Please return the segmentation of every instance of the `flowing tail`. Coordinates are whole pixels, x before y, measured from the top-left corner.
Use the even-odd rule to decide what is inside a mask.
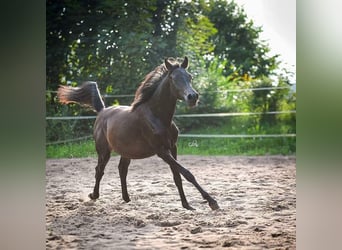
[[[71,103],[75,103],[84,104],[90,106],[98,112],[99,112],[105,108],[105,107],[104,103],[100,95],[100,93],[96,82],[92,82],[88,81],[83,83],[80,87],[60,86],[57,92],[57,95],[60,103],[65,104]]]

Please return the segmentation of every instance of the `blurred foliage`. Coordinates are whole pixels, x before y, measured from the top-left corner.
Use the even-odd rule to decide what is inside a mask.
[[[276,90],[252,91],[239,91],[240,89],[277,86],[282,87],[289,87],[288,74],[280,69],[277,55],[272,55],[269,46],[258,37],[263,28],[254,26],[253,21],[248,19],[243,9],[233,1],[200,0],[190,1],[171,0],[129,1],[117,0],[84,1],[68,0],[55,1],[47,0],[46,7],[46,116],[95,115],[93,111],[77,105],[59,105],[55,93],[59,85],[77,85],[87,80],[97,81],[102,95],[126,95],[121,97],[105,97],[105,105],[130,105],[136,89],[146,74],[162,63],[165,57],[183,58],[186,54],[190,60],[190,72],[194,75],[193,86],[200,92],[200,105],[195,109],[189,110],[180,103],[176,113],[251,112],[263,112],[281,110],[295,110],[296,94],[287,88]],[[190,119],[178,119],[179,127],[184,131],[212,125],[223,126],[228,122],[232,126],[240,127],[240,133],[255,131],[260,132],[278,126],[283,133],[295,133],[295,114],[266,115],[246,117],[232,117],[229,121],[217,119],[196,120]],[[47,141],[52,142],[91,134],[93,120],[59,121],[47,120]]]

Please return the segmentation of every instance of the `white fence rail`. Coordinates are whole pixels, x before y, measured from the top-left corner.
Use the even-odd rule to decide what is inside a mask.
[[[258,134],[254,135],[246,134],[242,134],[238,135],[234,134],[179,134],[179,137],[192,138],[267,138],[286,137],[296,137],[296,134]]]
[[[180,114],[173,116],[176,117],[194,117],[192,118],[199,117],[219,117],[238,116],[246,116],[253,115],[272,114],[283,114],[296,113],[296,110],[290,110],[288,111],[280,111],[260,112],[251,112],[231,113],[217,113],[197,114]],[[46,120],[68,120],[87,119],[94,119],[97,117],[95,116],[63,116],[59,117],[46,117]]]
[[[297,110],[290,110],[288,111],[281,111],[259,112],[228,113],[218,113],[196,114],[178,114],[174,116],[177,118],[190,118],[213,117],[222,117],[245,116],[266,115],[289,114],[295,114]],[[267,138],[290,137],[296,137],[296,134],[257,134],[253,135],[245,134],[180,134],[179,137],[188,138]],[[275,90],[284,89],[290,89],[294,86],[289,86],[279,87],[273,86],[275,87],[245,88],[247,89],[234,89],[211,91],[214,93],[220,92],[221,94],[239,92],[252,91]],[[46,117],[46,120],[77,120],[96,119],[96,116],[64,116],[60,117]],[[88,139],[93,137],[91,135],[73,139],[46,143],[46,145],[50,145],[57,144],[66,143]],[[134,97],[134,94],[103,94],[102,97],[105,98],[115,98]],[[47,90],[46,93],[57,93],[57,91],[53,91]]]
[[[179,137],[188,138],[268,138],[291,137],[296,137],[296,134],[290,133],[292,134],[252,134],[254,135],[246,134],[179,134]],[[290,110],[288,111],[281,111],[259,112],[254,112],[232,113],[219,113],[197,114],[183,114],[175,115],[175,117],[185,118],[206,117],[218,117],[241,116],[247,116],[267,114],[271,115],[278,114],[290,114],[296,113],[296,110]],[[95,119],[97,116],[65,116],[63,117],[46,117],[46,120],[74,120],[91,119]],[[91,134],[90,136],[86,136],[74,139],[52,142],[46,143],[46,145],[50,145],[66,143],[78,141],[92,138]]]
[[[235,89],[230,89],[213,91],[209,91],[206,93],[223,93],[221,94],[237,92],[258,91],[271,90],[288,89],[292,89],[294,85],[293,86],[289,86],[275,87],[277,86],[271,87],[265,87],[253,88]],[[132,97],[136,96],[133,94],[103,94],[102,97],[107,98],[117,98]],[[57,93],[57,91],[55,90],[48,90],[45,92],[52,93]]]

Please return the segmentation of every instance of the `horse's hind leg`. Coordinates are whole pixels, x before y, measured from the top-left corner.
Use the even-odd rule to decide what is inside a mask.
[[[118,166],[121,183],[122,193],[122,198],[127,202],[131,201],[130,200],[127,190],[127,185],[126,180],[128,169],[128,167],[130,163],[130,159],[122,157],[121,156],[120,161]]]
[[[108,162],[109,161],[111,152],[107,146],[102,146],[97,145],[96,148],[98,155],[98,163],[95,169],[95,185],[93,191],[93,193],[90,193],[89,196],[93,200],[98,198],[99,196],[99,190],[100,182],[104,173],[104,171],[105,167]]]

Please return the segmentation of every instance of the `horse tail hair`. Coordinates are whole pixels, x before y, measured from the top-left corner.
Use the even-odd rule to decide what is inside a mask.
[[[96,82],[95,82],[88,81],[83,83],[80,87],[76,87],[66,86],[61,85],[58,90],[57,93],[58,98],[60,103],[65,104],[71,103],[75,103],[87,105],[91,107],[96,110],[97,113],[104,109],[105,107],[104,103],[102,99]]]

